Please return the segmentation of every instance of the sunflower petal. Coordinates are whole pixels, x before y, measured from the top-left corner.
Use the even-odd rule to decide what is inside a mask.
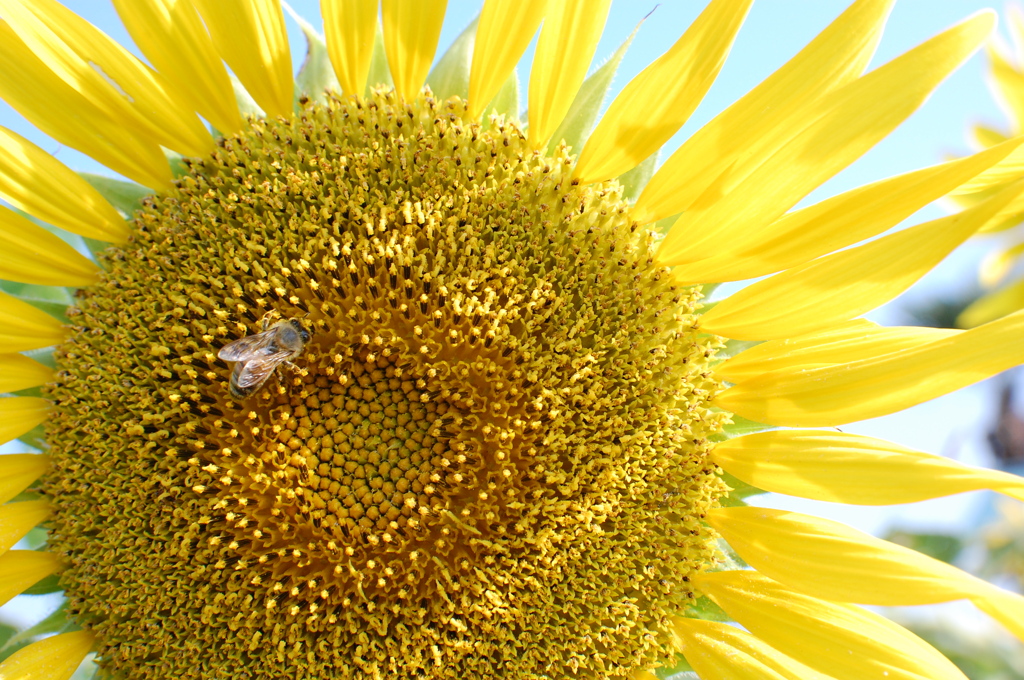
[[[749,419],[773,425],[803,427],[832,426],[892,413],[969,385],[1024,362],[1024,315],[1023,311],[974,329],[897,352],[887,352],[880,346],[879,356],[843,363],[841,349],[837,349],[832,361],[822,362],[822,367],[775,371],[736,384],[714,399],[715,405]]]
[[[882,327],[864,319],[854,319],[813,334],[761,343],[746,349],[718,366],[715,373],[728,382],[740,383],[774,371],[793,373],[810,369],[842,364],[918,347],[926,343],[956,336],[963,331],[923,327]]]
[[[15,133],[0,127],[0,195],[12,204],[39,219],[74,233],[105,241],[122,242],[127,239],[129,232],[127,225],[114,208],[80,177],[55,158]]]
[[[374,45],[374,36],[377,24],[378,0],[322,0],[321,7],[329,57],[343,93],[362,95],[366,87]]]
[[[116,11],[135,43],[154,67],[176,87],[182,98],[223,134],[231,134],[241,129],[243,122],[236,103],[228,74],[195,8],[188,0],[113,0]]]
[[[829,602],[797,593],[752,571],[727,571],[697,575],[694,582],[697,588],[708,595],[731,616],[759,639],[788,656],[837,680],[967,680],[962,672],[937,650],[907,630],[881,616],[852,605]]]
[[[85,98],[60,79],[23,43],[6,22],[0,21],[0,71],[5,75],[0,80],[0,97],[44,132],[59,142],[82,152],[110,168],[147,186],[158,189],[170,189],[171,174],[166,157],[159,145],[151,141],[144,141],[108,118]]]
[[[34,397],[5,397],[0,399],[0,445],[17,438],[45,420],[50,410],[50,402],[45,399]]]
[[[753,486],[767,491],[816,500],[858,505],[888,505],[908,503],[981,489],[990,489],[1024,501],[1024,478],[998,471],[970,468],[954,461],[903,447],[893,443],[858,435],[816,430],[776,430],[737,437],[717,444],[712,453],[712,460],[730,474]]]
[[[1024,260],[1024,241],[995,251],[985,257],[980,266],[979,282],[986,288],[991,288],[997,285],[1008,276],[1018,263]]]
[[[0,457],[0,503],[5,503],[13,498],[26,489],[44,473],[49,463],[49,457],[42,454],[7,454]]]
[[[92,633],[83,630],[58,635],[42,639],[18,650],[0,664],[0,678],[15,680],[68,680],[82,662],[91,649],[95,639]]]
[[[4,353],[17,352],[55,345],[63,341],[65,334],[64,326],[51,316],[5,293],[0,293],[0,352]]]
[[[249,93],[266,114],[272,117],[291,116],[294,89],[290,51],[280,0],[192,0],[206,24],[217,52],[230,67]]]
[[[382,0],[382,17],[385,48],[389,65],[398,95],[411,101],[419,94],[434,58],[448,0]]]
[[[536,32],[544,16],[548,0],[486,0],[480,16],[471,67],[467,116],[471,119],[479,119],[488,105],[505,83]]]
[[[0,606],[20,594],[43,578],[59,571],[61,567],[60,557],[53,553],[30,550],[16,550],[0,555]]]
[[[573,176],[585,184],[612,179],[636,166],[662,146],[686,121],[703,98],[721,69],[738,31],[749,10],[752,0],[713,0],[672,48],[649,66],[628,84],[611,104],[580,154]]]
[[[0,354],[0,392],[14,392],[44,384],[52,378],[53,370],[28,357],[21,354]],[[8,457],[0,458],[0,464]]]
[[[791,140],[799,132],[794,126],[782,124],[817,103],[824,93],[837,89],[859,76],[867,65],[876,47],[893,0],[860,0],[852,5],[798,54],[763,82],[698,131],[675,152],[655,175],[637,202],[632,214],[639,223],[646,224],[687,210],[713,184],[721,184],[724,172],[734,181],[740,181]]]
[[[982,12],[933,38],[857,80],[833,92],[779,125],[788,141],[767,158],[755,155],[757,162],[734,165],[677,220],[658,250],[658,260],[667,265],[679,265],[704,259],[714,243],[728,242],[740,247],[759,241],[764,229],[814,189],[856,160],[920,107],[934,88],[969,56],[991,32],[995,19],[993,12]]]
[[[727,624],[701,620],[680,618],[675,620],[674,625],[678,648],[702,680],[829,680],[829,678],[791,659],[750,634]]]
[[[0,11],[22,40],[59,76],[111,118],[162,145],[188,155],[202,155],[212,147],[212,137],[180,95],[164,78],[137,59],[115,41],[54,0],[34,0],[31,4],[15,0],[0,0]]]
[[[985,295],[971,303],[957,318],[956,323],[960,328],[972,328],[984,324],[1022,309],[1024,309],[1024,278],[1006,287]]]
[[[612,0],[565,0],[555,3],[545,20],[536,49],[529,81],[528,112],[528,136],[535,148],[544,148],[554,132],[565,117],[583,82],[603,31]]]
[[[1024,189],[1023,180],[1008,187],[989,200],[965,211],[906,229],[859,246],[831,254],[746,287],[719,303],[702,317],[702,326],[709,332],[740,340],[763,340],[802,335],[854,317],[877,307],[900,294],[930,270]]]
[[[763,238],[755,246],[733,251],[727,243],[711,257],[677,267],[672,272],[673,279],[682,284],[733,281],[755,278],[781,271],[879,234],[896,225],[922,207],[943,196],[970,178],[1016,151],[1024,140],[1017,138],[999,147],[961,159],[911,172],[861,187],[830,198],[812,206],[786,214],[769,226]]]
[[[1005,107],[1011,115],[1014,129],[1020,129],[1024,121],[1024,74],[1019,70],[995,47],[991,46],[987,51],[990,67],[991,84],[998,98],[1006,105]]]
[[[34,527],[45,520],[50,513],[51,508],[49,500],[41,499],[28,501],[9,503],[0,506],[0,553],[5,553],[28,533]]]
[[[59,286],[86,286],[95,282],[99,271],[98,267],[57,236],[39,227],[7,208],[0,208],[0,278],[18,282]]]
[[[329,57],[325,40],[313,26],[287,4],[282,5],[290,16],[299,26],[306,40],[307,49],[305,57],[295,80],[296,96],[306,96],[315,102],[322,104],[326,102],[326,92],[338,93],[341,89]]]
[[[603,65],[583,81],[559,127],[551,137],[548,147],[549,152],[563,142],[573,151],[577,151],[583,147],[591,135],[618,68],[639,30],[642,21]]]

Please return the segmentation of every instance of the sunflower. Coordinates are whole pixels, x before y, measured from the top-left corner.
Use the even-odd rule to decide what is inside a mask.
[[[1024,599],[931,558],[813,516],[749,506],[742,499],[764,490],[846,504],[893,504],[984,488],[1023,499],[1024,481],[828,427],[898,411],[1024,362],[1021,312],[968,331],[881,327],[856,317],[900,293],[970,235],[994,221],[1023,188],[1017,181],[963,212],[860,244],[988,169],[1012,167],[1020,140],[1010,140],[974,156],[886,179],[793,212],[793,205],[892,131],[991,33],[992,13],[976,15],[866,74],[891,2],[858,0],[780,70],[710,122],[656,168],[658,150],[692,114],[723,64],[751,0],[712,0],[674,46],[626,85],[598,120],[598,110],[626,46],[587,78],[610,0],[486,0],[481,14],[434,64],[445,0],[323,0],[324,38],[303,21],[309,54],[295,79],[279,0],[114,0],[116,9],[149,66],[54,0],[1,0],[0,96],[44,132],[128,179],[78,174],[12,131],[0,131],[1,252],[0,341],[0,434],[36,451],[2,457],[3,596],[61,588],[71,630],[26,645],[0,663],[0,678],[68,678],[90,651],[110,678],[647,678],[692,668],[700,678],[963,678],[951,663],[914,635],[856,604],[911,605],[966,599],[1024,637]],[[523,121],[514,67],[539,30]],[[766,277],[713,304],[703,300],[715,283]],[[8,550],[39,524],[48,530],[45,548]]]
[[[957,324],[964,328],[971,328],[1024,308],[1024,277],[1020,277],[1020,266],[1024,259],[1024,198],[1017,198],[1001,210],[999,216],[980,230],[980,235],[1001,242],[982,261],[979,273],[980,287],[986,292],[968,305],[957,318]],[[1010,120],[1009,130],[1005,132],[984,124],[975,124],[970,131],[975,146],[985,149],[994,147],[1024,132],[1024,16],[1018,7],[1010,5],[1007,10],[1007,23],[1015,50],[1010,49],[998,40],[992,40],[986,48],[990,63],[989,84]],[[950,194],[951,202],[957,205],[970,207],[1000,191],[1024,176],[1024,164],[1006,163],[982,173]]]

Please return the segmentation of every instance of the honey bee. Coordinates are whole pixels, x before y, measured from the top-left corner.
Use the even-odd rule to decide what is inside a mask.
[[[310,338],[310,334],[302,325],[298,319],[281,320],[269,326],[269,318],[264,318],[262,332],[244,337],[227,344],[219,350],[218,357],[226,361],[236,362],[229,380],[229,392],[235,399],[242,399],[251,395],[262,386],[281,364],[292,366],[290,360],[298,356]]]

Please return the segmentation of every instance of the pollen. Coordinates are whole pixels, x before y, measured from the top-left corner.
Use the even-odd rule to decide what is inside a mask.
[[[517,124],[495,116],[486,127],[464,120],[465,102],[422,97],[409,103],[381,90],[370,97],[304,102],[293,119],[251,120],[245,131],[221,141],[209,158],[191,159],[173,191],[152,198],[136,216],[130,243],[107,252],[102,282],[82,292],[70,339],[57,350],[58,380],[50,389],[56,413],[47,426],[54,468],[44,486],[57,502],[49,544],[68,561],[63,581],[74,618],[97,634],[100,664],[114,677],[166,680],[192,678],[463,678],[622,677],[673,659],[672,619],[693,603],[688,577],[715,564],[714,536],[701,520],[726,489],[707,453],[725,418],[707,405],[721,387],[710,367],[720,342],[696,327],[700,288],[678,287],[652,257],[657,236],[632,223],[619,183],[574,186],[567,148],[545,155],[531,149]],[[266,316],[299,321],[311,336],[300,352],[244,399],[230,396],[231,365],[216,357],[225,344],[259,332]]]

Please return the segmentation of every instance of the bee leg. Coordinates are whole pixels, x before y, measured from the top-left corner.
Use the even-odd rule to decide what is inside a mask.
[[[276,310],[269,310],[261,317],[261,330],[266,331],[271,324],[272,319],[278,316]]]

